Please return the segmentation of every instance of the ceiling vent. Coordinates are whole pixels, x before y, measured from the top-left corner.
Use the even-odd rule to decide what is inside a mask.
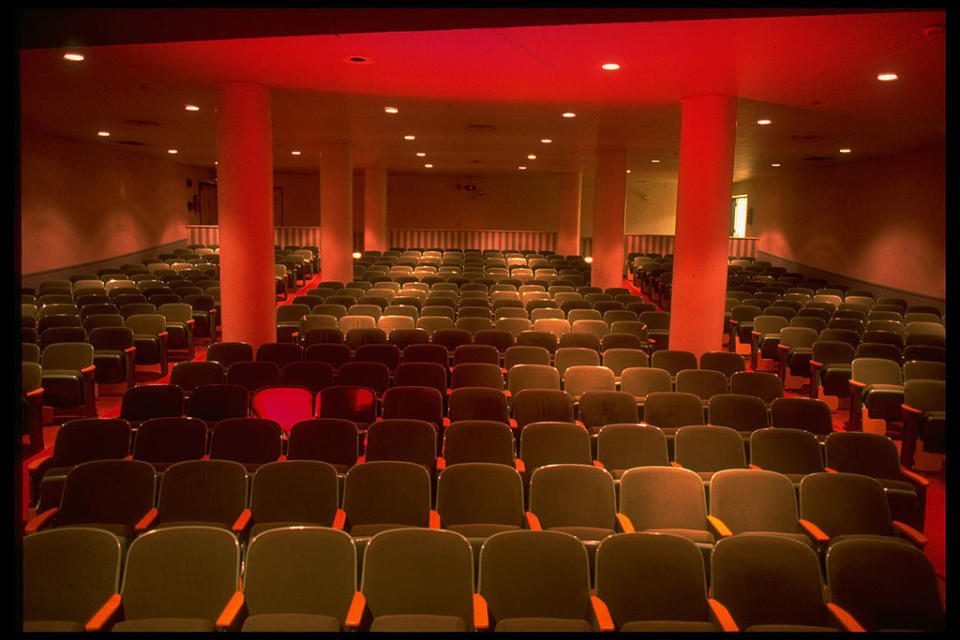
[[[814,162],[831,160],[835,158],[831,156],[810,156],[802,159],[804,161]]]
[[[115,140],[116,143],[125,145],[134,146],[146,146],[146,144],[142,142],[130,140]]]

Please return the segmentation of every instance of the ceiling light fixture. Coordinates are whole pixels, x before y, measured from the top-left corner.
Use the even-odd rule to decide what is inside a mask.
[[[426,153],[424,152],[417,152],[416,155],[418,157],[425,157],[426,155]]]
[[[362,257],[362,253],[360,252],[354,252],[353,251],[352,256],[354,259],[358,259]]]
[[[885,82],[894,81],[898,79],[898,74],[891,72],[884,72],[877,75],[877,80]]]
[[[389,106],[385,106],[384,108],[384,112],[390,114],[395,114],[399,113],[399,109],[397,107]]]
[[[65,60],[77,62],[78,61],[83,61],[86,57],[82,54],[70,52],[72,53],[67,53],[62,56]]]
[[[527,166],[526,166],[520,165],[522,166],[518,166],[518,170],[527,170]]]
[[[552,143],[552,139],[548,138],[544,138],[540,139],[540,141],[541,143],[548,144]]]
[[[631,174],[631,169],[626,169],[626,174]]]
[[[414,135],[407,134],[409,135],[403,135],[403,139],[407,141],[411,141],[416,139]]]
[[[538,157],[534,154],[529,154],[528,153],[527,158],[531,160],[534,160]]]
[[[428,168],[433,168],[434,166],[434,165],[430,163],[427,163],[423,165],[425,166],[423,167]]]
[[[614,70],[618,70],[620,69],[620,65],[616,63],[606,63],[602,65],[602,69],[610,71]]]
[[[350,56],[345,59],[348,62],[356,64],[367,64],[373,62],[369,58],[362,56]]]
[[[573,118],[577,115],[573,112],[564,112],[561,117],[568,118]]]
[[[658,159],[653,159],[652,158],[651,163],[658,163],[661,161]]]
[[[291,153],[291,155],[298,156],[302,155],[300,150],[292,150]]]
[[[584,258],[584,262],[589,264],[593,262],[593,257],[591,256],[587,256],[585,257]]]
[[[772,120],[768,119],[759,119],[761,120],[757,120],[757,124],[763,126],[772,124]]]
[[[178,150],[176,149],[168,149],[167,152],[169,154],[174,155],[178,153]]]
[[[199,111],[199,107],[195,105],[190,104],[186,104],[184,108],[188,111],[192,111],[194,112]]]
[[[780,167],[781,165],[781,163],[773,163],[769,166],[774,167]]]
[[[842,153],[847,154],[852,152],[852,149],[848,148],[841,148],[843,149],[839,149],[839,153]]]
[[[97,135],[101,137],[108,137],[111,135],[109,131],[98,131]]]

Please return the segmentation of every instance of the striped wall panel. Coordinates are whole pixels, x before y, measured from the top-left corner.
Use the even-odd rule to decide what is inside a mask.
[[[556,247],[556,232],[522,231],[407,229],[391,229],[390,234],[390,247],[413,247],[424,248],[435,247],[443,249],[454,248],[484,250],[488,249],[503,250],[521,250],[554,251]]]
[[[662,255],[674,253],[675,237],[670,235],[654,235],[633,234],[624,236],[624,255],[631,253],[656,253]],[[753,237],[736,238],[732,236],[729,240],[729,255],[741,257],[756,257],[756,247],[758,238]],[[592,254],[592,237],[581,237],[581,255],[587,256]]]
[[[320,227],[274,227],[274,244],[281,246],[320,246]],[[188,244],[219,244],[219,227],[215,225],[187,225]]]

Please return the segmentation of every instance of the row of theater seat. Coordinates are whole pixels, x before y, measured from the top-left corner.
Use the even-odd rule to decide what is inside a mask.
[[[505,465],[469,463],[451,466],[440,475],[435,511],[423,500],[431,492],[424,468],[407,462],[370,462],[354,467],[345,477],[343,502],[336,501],[337,479],[331,466],[311,460],[264,464],[253,478],[250,502],[237,502],[244,486],[242,465],[216,460],[177,463],[164,473],[157,507],[133,526],[115,520],[124,507],[135,509],[134,500],[118,500],[118,493],[153,497],[152,467],[140,461],[87,462],[71,472],[62,505],[24,538],[24,616],[32,630],[100,629],[135,630],[339,630],[346,628],[418,631],[515,630],[718,630],[939,629],[944,621],[931,563],[911,542],[891,535],[895,525],[882,532],[854,530],[886,510],[881,488],[873,479],[854,474],[811,474],[801,482],[801,502],[812,515],[820,508],[827,527],[844,532],[830,537],[793,510],[794,531],[776,531],[795,492],[789,480],[769,471],[719,471],[711,481],[711,514],[705,514],[702,482],[684,469],[648,467],[630,470],[620,481],[619,513],[613,514],[613,482],[603,470],[583,465],[552,465],[537,470],[531,483],[529,512],[522,511],[518,473]],[[218,493],[241,516],[218,523],[207,492]],[[646,528],[656,513],[688,528]],[[65,584],[84,584],[86,588],[59,599]],[[684,521],[691,508],[701,519],[694,526]],[[837,497],[850,510],[836,518]],[[697,526],[712,542],[694,541]],[[697,495],[700,502],[684,503],[679,494]],[[862,591],[864,574],[870,576],[869,598]],[[592,527],[570,522],[579,515],[591,521]],[[677,508],[663,509],[664,498],[674,498]],[[515,496],[498,505],[491,495]],[[112,515],[114,523],[85,521]]]

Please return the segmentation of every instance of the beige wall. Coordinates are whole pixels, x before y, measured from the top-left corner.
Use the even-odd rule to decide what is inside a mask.
[[[196,219],[186,206],[197,191],[197,179],[209,179],[209,170],[156,159],[120,148],[114,143],[88,143],[26,131],[21,131],[21,273],[26,274],[106,259],[186,239],[185,226]],[[193,187],[186,187],[187,178],[193,181]]]
[[[945,149],[941,147],[888,157],[838,163],[827,166],[782,173],[778,178],[765,178],[736,183],[734,193],[747,193],[754,220],[747,233],[759,236],[758,250],[793,262],[887,287],[938,298],[945,298]]]
[[[628,175],[625,211],[625,234],[673,235],[675,230],[677,187],[676,182],[652,182],[644,181]],[[593,237],[593,212],[594,180],[592,175],[584,175],[583,180],[581,215],[581,237]]]

